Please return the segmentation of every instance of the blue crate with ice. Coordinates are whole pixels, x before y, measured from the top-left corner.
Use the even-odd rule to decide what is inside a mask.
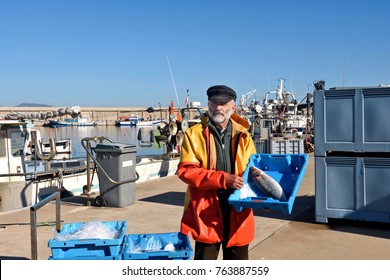
[[[193,251],[189,237],[179,232],[168,232],[170,233],[147,234],[131,234],[126,236],[124,250],[122,256],[124,260],[189,260],[193,255]]]
[[[64,224],[60,232],[55,234],[54,238],[48,241],[48,247],[51,248],[52,255],[49,259],[56,260],[70,260],[93,259],[121,259],[121,255],[127,227],[127,221],[109,221],[105,222],[97,221],[93,221],[87,222],[68,223]]]
[[[107,256],[98,256],[94,255],[88,256],[77,256],[71,257],[73,256],[69,256],[65,258],[56,258],[52,256],[49,257],[48,260],[122,260],[122,255],[120,254],[121,255]]]
[[[235,207],[237,211],[241,211],[245,208],[279,210],[286,214],[291,214],[294,202],[302,180],[304,176],[309,158],[307,154],[255,154],[250,157],[249,163],[243,175],[244,181],[243,189],[234,191],[228,199],[229,203]]]

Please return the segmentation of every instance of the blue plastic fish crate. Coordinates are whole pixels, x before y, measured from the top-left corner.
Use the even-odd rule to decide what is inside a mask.
[[[48,247],[51,248],[52,256],[48,259],[55,260],[101,260],[108,259],[106,260],[120,259],[127,227],[127,221],[111,221],[107,222],[103,222],[109,230],[113,231],[116,230],[117,234],[115,238],[111,239],[100,239],[96,238],[86,239],[77,239],[62,241],[52,239],[48,241]],[[59,234],[72,234],[78,231],[81,227],[87,223],[82,222],[77,223],[70,223],[64,224]]]
[[[126,236],[124,250],[122,256],[124,260],[189,260],[193,255],[193,249],[192,249],[189,237],[179,232],[169,232],[171,233],[147,234],[131,234]]]
[[[228,199],[229,203],[235,207],[237,211],[241,211],[245,208],[279,210],[286,214],[291,214],[293,206],[299,187],[304,176],[309,158],[307,154],[255,154],[251,156],[248,166],[243,174],[244,182],[248,184],[250,188],[256,196],[241,198],[240,189],[233,192]],[[283,189],[287,199],[287,201],[281,201],[272,198],[263,193],[256,185],[249,171],[251,166],[255,166],[263,171],[278,182]]]
[[[56,258],[52,256],[50,256],[48,260],[122,260],[122,255],[120,254],[121,255],[109,256],[94,256],[96,255],[88,256],[81,256],[75,257],[77,256],[71,257],[71,256],[64,258]]]

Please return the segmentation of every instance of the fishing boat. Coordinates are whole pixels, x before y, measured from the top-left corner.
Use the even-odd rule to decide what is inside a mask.
[[[55,150],[56,150],[54,159],[69,159],[71,158],[72,150],[72,141],[69,137],[68,139],[64,139],[58,140],[55,141]],[[50,153],[51,145],[49,141],[40,140],[37,144],[40,145],[40,150],[42,150],[43,154],[48,154]],[[37,157],[36,156],[36,149],[35,144],[31,144],[31,149],[26,151],[26,159],[31,154],[30,159],[32,160]]]
[[[42,149],[40,135],[31,121],[19,120],[0,120],[0,212],[8,211],[30,206],[59,190],[65,196],[99,192],[99,181],[98,176],[94,176],[97,171],[95,162],[87,157],[65,159],[55,159],[56,151],[55,139],[50,137],[50,151],[45,153]],[[155,179],[175,174],[179,160],[178,156],[166,155],[135,157],[135,172],[138,178],[137,182]],[[34,143],[38,158],[31,159],[31,147]]]
[[[268,91],[262,101],[258,100],[252,100],[248,106],[247,103],[248,99],[254,94],[256,90],[247,93],[242,95],[239,106],[241,116],[247,119],[251,124],[251,132],[254,139],[260,148],[259,152],[273,153],[275,150],[269,147],[281,141],[291,141],[294,139],[304,142],[305,150],[309,151],[313,149],[314,136],[312,137],[310,133],[313,129],[314,125],[314,120],[311,113],[311,106],[309,93],[306,98],[306,104],[302,103],[304,100],[300,102],[296,99],[294,92],[290,90],[286,90],[284,84],[285,81],[282,77],[279,81],[279,85],[275,91]],[[260,147],[264,143],[263,147]]]
[[[128,116],[122,116],[118,119],[120,120],[115,121],[115,126],[136,126],[139,122],[144,121],[144,118],[139,118],[138,116],[134,115],[130,115]]]
[[[153,120],[145,120],[137,122],[136,125],[137,127],[142,126],[157,126],[163,124],[161,123],[166,123],[166,120],[162,119],[157,119]]]
[[[47,125],[48,126],[54,128],[58,127],[77,126],[96,126],[97,124],[95,121],[91,120],[89,116],[77,116],[79,117],[71,118],[66,118],[63,120],[57,119],[59,120],[50,120]]]

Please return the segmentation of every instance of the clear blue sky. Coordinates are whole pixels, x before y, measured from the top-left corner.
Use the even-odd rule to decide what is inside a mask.
[[[275,90],[281,77],[286,79],[286,89],[294,91],[298,100],[303,99],[308,89],[313,91],[312,81],[325,79],[327,88],[338,86],[373,86],[383,83],[390,84],[390,1],[366,0],[345,1],[341,0],[318,1],[314,0],[263,0],[193,0],[26,0],[0,0],[0,106],[13,106],[25,102],[43,103],[55,106],[118,106],[141,107],[158,106],[159,101],[166,108],[172,99],[178,107],[175,88],[182,108],[188,88],[191,101],[200,101],[202,105],[207,106],[206,89],[214,84],[225,84],[235,89],[239,96],[254,89],[258,92],[251,97],[259,99],[269,90]],[[168,59],[172,70],[174,85],[171,78]]]

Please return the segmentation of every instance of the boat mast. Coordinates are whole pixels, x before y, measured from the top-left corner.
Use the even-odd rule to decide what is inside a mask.
[[[279,81],[280,81],[280,85],[278,90],[277,91],[277,100],[281,100],[285,99],[283,97],[284,81],[286,81],[282,78],[280,78]]]
[[[172,72],[169,59],[167,55],[167,60],[169,68],[172,81],[176,97],[178,105],[179,109],[180,108],[180,104],[176,88]]]

